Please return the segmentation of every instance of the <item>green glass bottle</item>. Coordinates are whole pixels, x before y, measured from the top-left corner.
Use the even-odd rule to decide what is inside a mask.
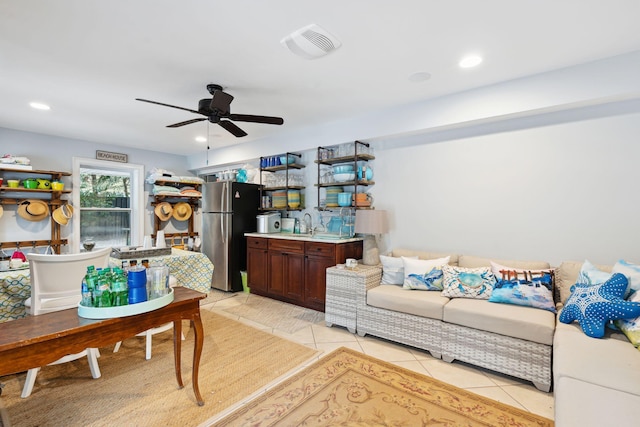
[[[111,285],[110,281],[111,277],[110,269],[104,269],[99,271],[98,283],[94,295],[95,302],[94,306],[99,307],[111,307],[112,305]]]
[[[97,286],[98,278],[98,273],[93,265],[87,267],[87,272],[84,278],[83,284],[82,299],[82,305],[90,307],[95,306],[94,294]]]
[[[112,305],[117,306],[128,305],[128,288],[127,279],[122,269],[118,268],[113,268],[112,293]]]

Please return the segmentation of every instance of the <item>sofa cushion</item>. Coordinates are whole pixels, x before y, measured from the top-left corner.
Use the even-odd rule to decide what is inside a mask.
[[[633,319],[621,319],[614,322],[617,327],[624,333],[632,344],[637,347],[640,347],[640,316]],[[640,291],[635,291],[628,299],[628,301],[636,302],[640,302]]]
[[[487,267],[491,267],[491,262],[510,267],[510,269],[524,269],[528,270],[549,269],[551,265],[547,262],[539,261],[527,261],[507,260],[488,258],[466,255],[460,255],[458,262],[458,266],[468,268]]]
[[[443,321],[463,326],[548,345],[552,345],[555,325],[555,315],[549,311],[513,305],[491,303],[485,300],[469,299],[452,299],[444,308]]]
[[[446,257],[432,260],[424,260],[405,257],[401,257],[404,267],[404,275],[403,288],[408,289],[435,291],[441,291],[443,287],[443,275],[442,270],[443,266],[449,262],[450,257]]]
[[[389,310],[440,320],[443,318],[443,308],[450,299],[441,296],[441,292],[422,292],[414,290],[408,290],[392,285],[380,285],[367,291],[367,305]]]
[[[380,255],[380,260],[382,265],[383,271],[381,281],[382,284],[402,285],[404,281],[404,263],[402,257],[396,257]],[[416,259],[418,257],[412,257]]]
[[[603,339],[596,339],[585,336],[577,324],[568,324],[558,323],[556,329],[553,350],[553,371],[556,384],[561,377],[569,377],[579,379],[586,382],[634,394],[640,396],[640,352],[629,343],[625,336],[619,333],[607,330]]]
[[[490,268],[486,267],[474,268],[465,268],[445,265],[443,268],[444,279],[443,286],[443,296],[454,298],[466,298],[489,299],[496,280]]]
[[[624,260],[619,260],[613,267],[612,272],[615,273],[617,272],[625,275],[629,281],[629,286],[631,290],[636,291],[640,291],[640,265],[633,264],[628,262]]]
[[[578,276],[584,262],[572,261],[561,262],[563,263],[556,269],[555,280],[556,278],[556,285],[560,294],[560,302],[565,303],[571,294],[571,288],[577,281]],[[602,265],[595,265],[599,269],[608,272],[612,272],[612,266]]]
[[[417,257],[420,259],[434,259],[443,258],[448,256],[450,257],[449,264],[452,265],[458,265],[458,260],[459,258],[458,254],[439,252],[417,251],[416,250],[404,249],[394,249],[391,254],[394,257]]]
[[[585,334],[597,338],[604,336],[605,325],[611,320],[620,319],[630,319],[640,316],[640,303],[623,300],[628,284],[628,280],[623,274],[614,273],[612,277],[604,283],[593,285],[577,283],[562,312],[559,317],[560,322],[567,323],[578,321]]]

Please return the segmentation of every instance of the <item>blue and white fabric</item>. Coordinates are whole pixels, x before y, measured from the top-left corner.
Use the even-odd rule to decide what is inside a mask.
[[[553,288],[553,279],[551,274],[544,274],[539,277],[534,277],[530,280],[520,279],[507,280],[509,279],[498,279],[489,298],[489,302],[510,304],[530,307],[542,309],[556,313],[552,290]]]
[[[623,274],[614,273],[611,278],[602,284],[590,285],[576,283],[559,317],[559,321],[567,324],[578,321],[584,333],[590,337],[599,338],[604,337],[605,326],[609,321],[619,319],[630,319],[640,316],[640,303],[623,300],[628,284],[628,280]]]
[[[489,299],[491,295],[496,280],[494,275],[489,267],[471,268],[467,268],[444,265],[443,270],[444,280],[442,296],[453,298]]]

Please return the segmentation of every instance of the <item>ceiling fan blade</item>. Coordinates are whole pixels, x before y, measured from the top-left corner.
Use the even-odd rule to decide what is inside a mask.
[[[230,104],[234,98],[233,96],[226,93],[221,90],[214,91],[210,106],[211,110],[218,111],[222,115],[227,115],[230,111]]]
[[[284,123],[283,119],[279,117],[263,116],[252,115],[238,114],[230,114],[226,117],[231,120],[238,121],[251,122],[267,124],[281,125]]]
[[[243,137],[247,135],[247,133],[245,132],[232,122],[224,120],[220,120],[218,124],[232,134],[237,137]]]
[[[169,107],[183,110],[198,114],[202,114],[201,113],[195,110],[190,109],[182,107],[172,105],[158,102],[144,99],[136,98],[136,100],[140,101],[154,104]]]
[[[202,121],[207,120],[206,118],[199,118],[197,119],[192,119],[187,121],[181,122],[166,126],[172,128],[179,127],[190,124]]]

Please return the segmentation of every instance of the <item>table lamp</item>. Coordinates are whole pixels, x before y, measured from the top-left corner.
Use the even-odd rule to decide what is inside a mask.
[[[376,240],[376,236],[388,232],[387,212],[384,210],[357,210],[355,221],[355,233],[364,234],[363,251],[363,264],[368,265],[376,265],[380,262],[378,246]]]

